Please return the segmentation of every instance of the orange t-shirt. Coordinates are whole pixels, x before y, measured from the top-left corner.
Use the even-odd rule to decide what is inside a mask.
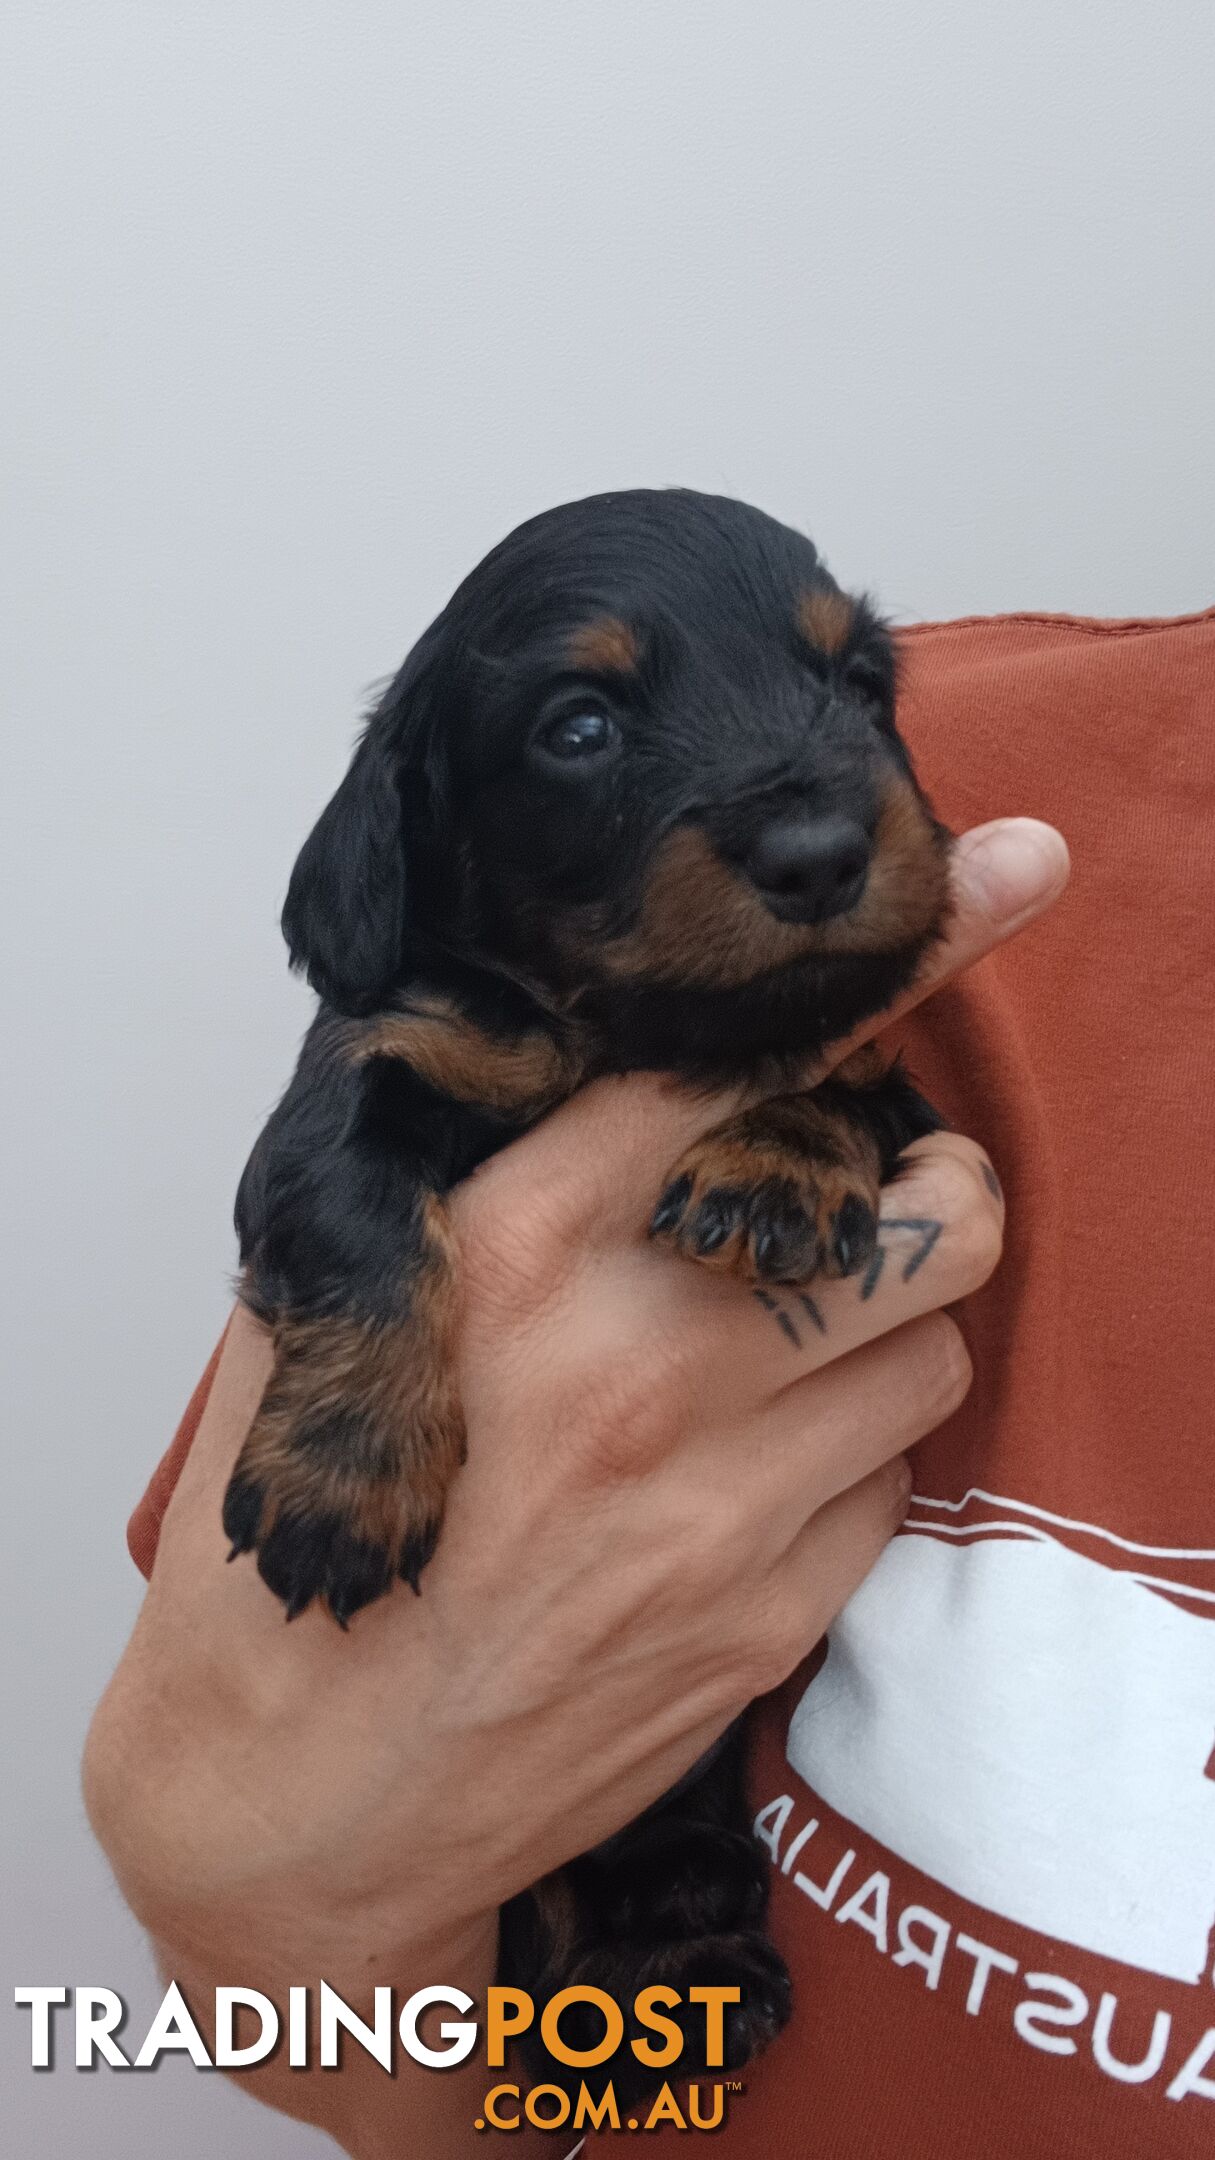
[[[951,1121],[986,1144],[1006,1186],[1009,1225],[1001,1269],[962,1312],[977,1375],[964,1408],[916,1451],[916,1492],[906,1525],[831,1631],[826,1653],[758,1707],[752,1764],[756,1823],[773,1861],[773,1928],[798,1990],[794,2020],[733,2099],[723,2146],[744,2160],[1089,2160],[1096,2154],[1183,2160],[1215,2152],[1215,1357],[1215,610],[1175,621],[1106,623],[1030,615],[922,626],[903,634],[902,726],[940,813],[955,830],[1011,810],[1056,822],[1073,848],[1073,884],[1060,907],[897,1030],[918,1079]],[[131,1526],[132,1553],[147,1571],[167,1498],[201,1412],[209,1374]]]

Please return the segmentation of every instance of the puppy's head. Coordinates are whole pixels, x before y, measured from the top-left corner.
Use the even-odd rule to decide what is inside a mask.
[[[669,1062],[680,1063],[678,1029],[701,1006],[728,1029],[730,1001],[748,1011],[748,1041],[762,1049],[764,1007],[783,1013],[781,1048],[799,999],[814,1008],[805,1040],[825,1039],[888,1002],[941,926],[946,902],[945,846],[894,727],[894,663],[888,634],[865,602],[841,593],[807,540],[746,505],[682,491],[629,491],[567,505],[524,524],[484,558],[415,649],[370,720],[347,777],[300,854],[283,919],[293,958],[333,1005],[366,1012],[412,974],[454,958],[500,964],[627,1033],[630,1007],[678,1016]]]

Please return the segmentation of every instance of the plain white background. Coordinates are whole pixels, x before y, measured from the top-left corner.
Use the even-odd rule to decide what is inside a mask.
[[[744,495],[812,531],[841,577],[871,585],[900,619],[1015,608],[1170,614],[1211,603],[1215,442],[1209,421],[1215,293],[1215,18],[1207,0],[926,0],[921,6],[717,0],[10,0],[3,28],[6,532],[3,579],[4,1067],[5,1698],[3,2051],[7,2150],[57,2160],[300,2156],[333,2149],[178,2062],[150,2075],[28,2071],[27,2018],[8,2007],[14,1982],[109,1984],[130,1997],[137,2038],[155,1993],[143,1949],[87,1836],[75,1786],[82,1732],[139,1601],[122,1527],[224,1319],[233,1254],[228,1209],[243,1157],[290,1066],[307,1003],[286,972],[275,919],[294,849],[341,771],[366,688],[392,668],[458,577],[509,525],[547,503],[606,486],[679,482]]]

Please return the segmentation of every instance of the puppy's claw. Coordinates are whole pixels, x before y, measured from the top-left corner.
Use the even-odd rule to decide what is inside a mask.
[[[355,1613],[385,1594],[391,1586],[393,1572],[391,1554],[384,1549],[338,1526],[330,1541],[325,1586],[326,1601],[333,1616],[344,1626]]]
[[[439,1534],[439,1526],[436,1522],[423,1531],[406,1538],[397,1572],[418,1597],[421,1593],[421,1574],[433,1555]]]
[[[261,1496],[255,1485],[237,1473],[231,1478],[225,1495],[222,1518],[224,1530],[231,1542],[229,1561],[252,1549],[257,1538],[262,1506]]]
[[[649,1225],[650,1235],[660,1236],[676,1227],[691,1196],[693,1182],[691,1176],[684,1176],[675,1180],[666,1188],[655,1209]]]
[[[850,1193],[843,1201],[833,1220],[832,1248],[840,1274],[848,1275],[859,1271],[871,1258],[877,1241],[878,1219],[874,1210],[855,1193]]]
[[[744,1211],[745,1194],[735,1191],[719,1189],[710,1192],[703,1200],[690,1226],[689,1238],[696,1255],[708,1256],[718,1251],[739,1228]]]

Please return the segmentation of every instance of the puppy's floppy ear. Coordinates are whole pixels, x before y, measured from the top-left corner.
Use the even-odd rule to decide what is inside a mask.
[[[402,806],[394,762],[377,721],[372,721],[358,746],[346,776],[302,848],[291,877],[281,922],[293,967],[303,969],[318,995],[344,1012],[356,1013],[371,1010],[393,983],[401,967],[406,927],[406,874]]]
[[[302,848],[291,877],[281,922],[293,967],[304,970],[317,994],[342,1011],[355,1014],[374,1009],[397,980],[404,966],[410,914],[406,855],[423,800],[434,796],[434,778],[428,753],[429,721],[425,686],[438,651],[440,625],[436,622],[411,652],[371,717],[345,777]]]

